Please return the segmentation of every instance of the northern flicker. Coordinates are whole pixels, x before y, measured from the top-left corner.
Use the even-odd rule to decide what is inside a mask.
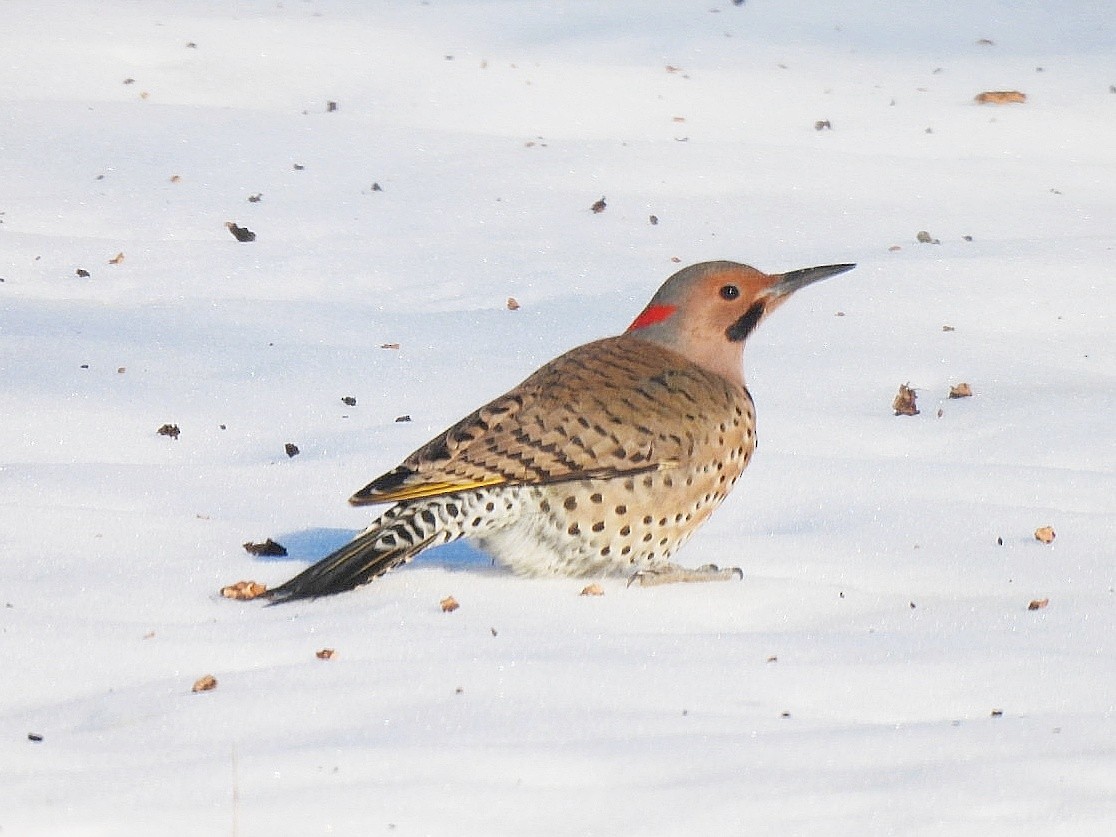
[[[513,389],[468,415],[349,498],[354,506],[395,503],[349,543],[267,594],[274,602],[334,594],[369,582],[433,546],[465,538],[518,574],[586,576],[625,573],[645,583],[727,577],[713,565],[691,572],[669,564],[674,553],[723,501],[749,462],[756,444],[754,404],[742,377],[742,346],[760,321],[799,288],[854,268],[852,264],[829,265],[770,275],[736,262],[716,261],[687,266],[669,278],[623,334],[580,346],[552,360]]]

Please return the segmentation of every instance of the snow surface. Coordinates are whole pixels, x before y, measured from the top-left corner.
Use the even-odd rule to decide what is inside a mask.
[[[528,0],[8,3],[0,5],[0,655],[0,833],[7,835],[381,834],[1116,834],[1116,339],[1116,23],[1105,2],[795,2],[557,3]],[[351,595],[272,608],[220,599],[217,589],[242,577],[277,584],[349,537],[369,519],[344,500],[429,437],[567,347],[622,330],[662,281],[682,264],[727,257],[771,271],[856,260],[858,270],[806,290],[754,335],[745,358],[763,443],[735,493],[679,557],[744,567],[744,583],[636,589],[606,578],[603,597],[579,597],[584,581],[515,579],[452,545]],[[918,389],[920,416],[894,417],[890,400],[903,382]],[[240,545],[272,536],[290,549],[288,560],[252,558]],[[976,106],[976,92],[1017,89],[1029,95],[1025,105]],[[256,242],[237,243],[225,221],[255,230]],[[965,380],[976,395],[949,401],[948,387]],[[215,691],[190,692],[204,673],[218,678]],[[1045,546],[1032,533],[1049,523],[1058,537]]]

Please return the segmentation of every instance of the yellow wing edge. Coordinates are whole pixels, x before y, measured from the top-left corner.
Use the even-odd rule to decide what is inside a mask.
[[[447,481],[418,483],[381,491],[369,491],[367,487],[349,498],[349,504],[359,506],[406,501],[462,492],[499,485],[514,484],[506,476],[494,475],[484,479],[455,482]],[[546,482],[563,482],[584,479],[610,479],[634,476],[648,472],[676,468],[679,464],[678,460],[665,460],[659,463],[653,463],[626,470],[607,469],[589,470],[564,475],[560,478]]]
[[[391,490],[366,494],[359,492],[351,497],[349,501],[352,505],[367,505],[412,500],[472,490],[506,483],[507,479],[500,475],[481,480],[454,482],[430,482],[404,486]]]

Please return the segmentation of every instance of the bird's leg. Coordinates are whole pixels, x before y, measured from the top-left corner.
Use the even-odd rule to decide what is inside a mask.
[[[675,564],[667,563],[639,570],[629,577],[628,586],[635,584],[644,587],[673,583],[681,583],[719,581],[725,581],[744,578],[743,571],[738,567],[721,568],[711,563],[695,569],[683,567]]]

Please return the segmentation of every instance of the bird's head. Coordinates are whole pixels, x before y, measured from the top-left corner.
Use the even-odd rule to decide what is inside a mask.
[[[797,290],[815,282],[852,269],[854,264],[828,265],[769,275],[743,264],[727,261],[712,261],[689,266],[672,275],[660,288],[647,306],[628,328],[627,334],[665,346],[703,367],[735,382],[743,383],[741,355],[744,341],[764,317],[780,305]]]

